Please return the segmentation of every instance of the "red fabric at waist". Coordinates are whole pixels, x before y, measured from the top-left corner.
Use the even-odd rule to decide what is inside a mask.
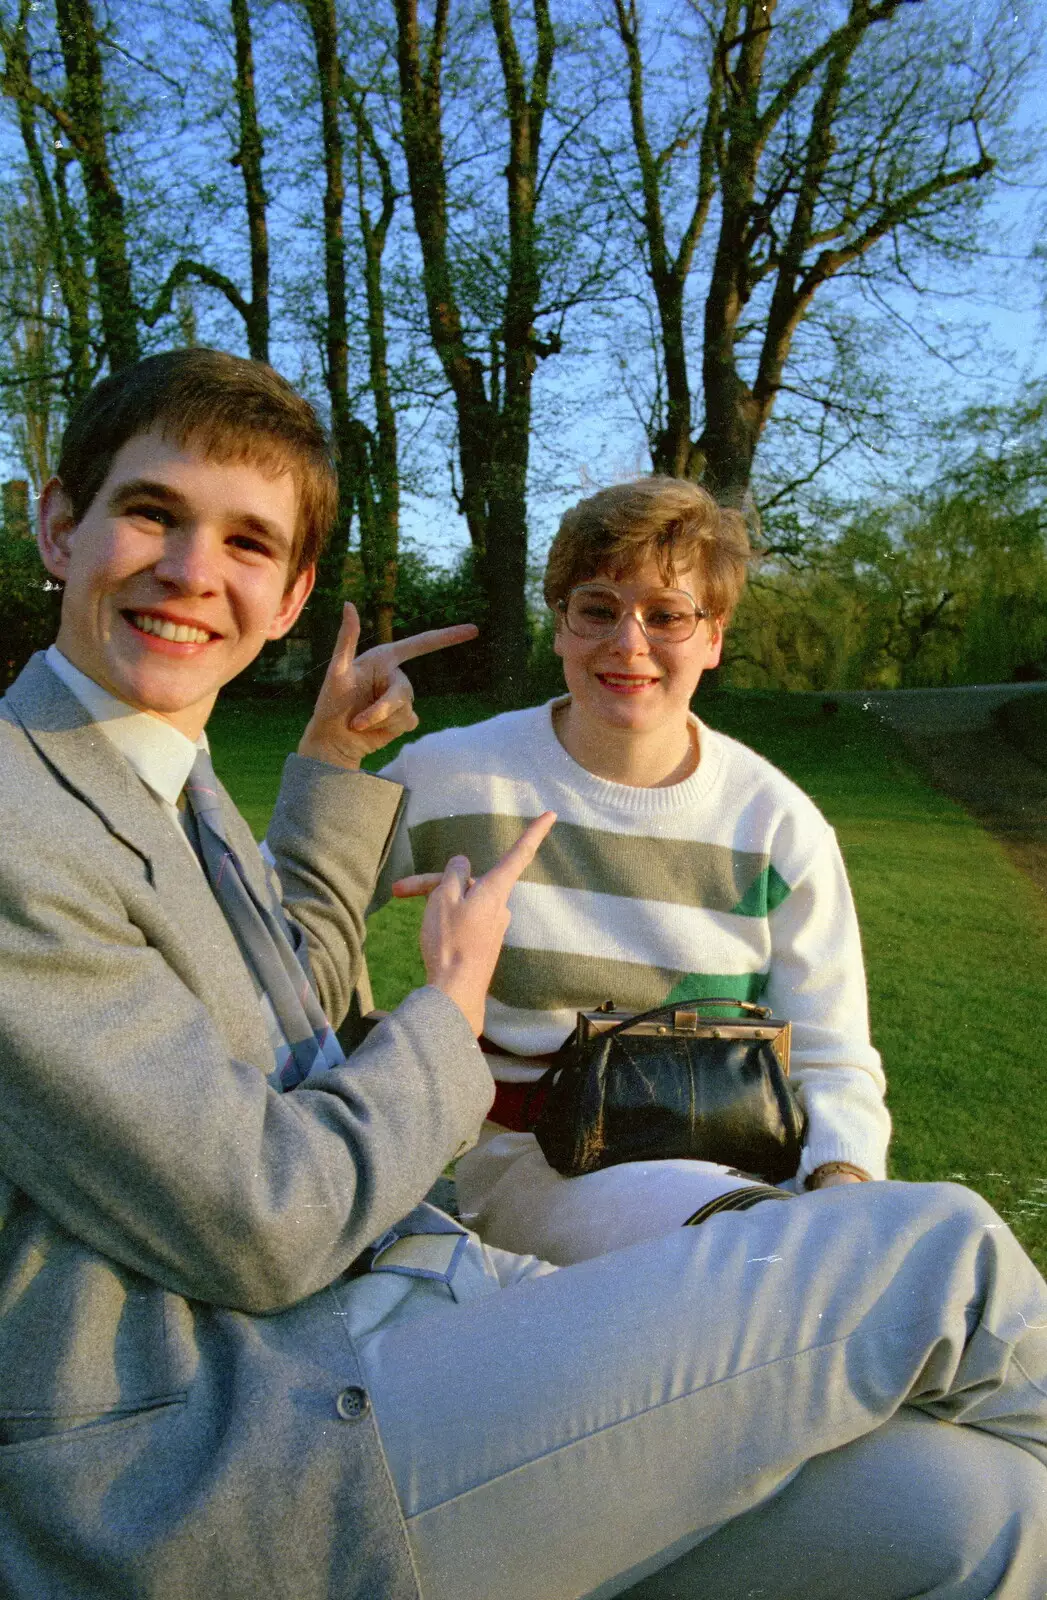
[[[528,1131],[540,1113],[547,1091],[538,1087],[538,1082],[496,1082],[496,1091],[493,1105],[487,1116],[490,1120],[511,1131]]]

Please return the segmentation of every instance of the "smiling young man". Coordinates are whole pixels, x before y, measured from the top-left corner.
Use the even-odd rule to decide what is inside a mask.
[[[57,646],[66,659],[107,691],[134,708],[160,715],[194,741],[203,730],[220,688],[252,663],[267,640],[281,638],[294,624],[312,588],[315,568],[310,560],[299,566],[296,483],[290,471],[265,472],[249,461],[217,462],[153,429],[135,436],[118,450],[101,485],[79,517],[60,474],[45,487],[41,507],[41,548],[47,569],[65,585]]]
[[[298,753],[289,758],[269,834],[278,880],[210,770],[203,728],[219,688],[299,614],[336,501],[326,442],[312,412],[269,368],[206,350],[154,357],[103,381],[77,412],[42,508],[41,551],[65,587],[59,640],[27,666],[0,705],[0,1584],[11,1600],[260,1600],[567,1600],[622,1592],[823,1597],[1041,1600],[1047,1586],[1043,1507],[1047,1476],[1047,1288],[1009,1233],[977,1197],[945,1187],[865,1186],[719,1221],[567,1272],[490,1249],[420,1199],[448,1160],[477,1134],[493,1085],[476,1040],[512,889],[553,820],[537,812],[501,862],[472,884],[468,859],[453,857],[428,899],[420,940],[427,978],[346,1062],[333,1036],[359,966],[363,913],[400,804],[398,786],[358,771],[360,757],[416,722],[399,662],[473,634],[466,626],[354,655],[356,623],[349,615]]]

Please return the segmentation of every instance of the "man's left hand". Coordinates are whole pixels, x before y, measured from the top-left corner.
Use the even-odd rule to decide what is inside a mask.
[[[358,769],[363,758],[419,725],[413,709],[413,689],[400,667],[404,661],[476,638],[479,629],[469,623],[430,631],[375,647],[355,659],[361,624],[355,606],[346,603],[336,646],[312,715],[298,747],[298,754],[349,769]]]

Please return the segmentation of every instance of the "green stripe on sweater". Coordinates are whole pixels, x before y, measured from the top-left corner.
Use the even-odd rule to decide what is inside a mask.
[[[790,887],[772,865],[768,865],[753,882],[737,905],[731,908],[734,914],[755,917],[764,917],[779,906],[791,892]]]
[[[520,881],[574,890],[582,890],[748,916],[762,916],[788,894],[788,887],[763,854],[733,850],[725,846],[601,830],[558,821]],[[475,876],[485,872],[513,844],[530,819],[496,813],[471,813],[424,822],[409,829],[416,872],[441,872],[452,855],[467,855]]]
[[[589,1010],[609,999],[627,1010],[645,1010],[664,1002],[671,991],[685,998],[718,997],[758,1001],[767,985],[768,973],[719,974],[696,974],[591,955],[535,950],[508,946],[503,948],[491,985],[491,996],[503,1003],[523,1010]]]

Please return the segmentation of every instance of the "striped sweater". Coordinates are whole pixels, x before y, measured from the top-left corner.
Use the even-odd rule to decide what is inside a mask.
[[[512,844],[526,821],[551,808],[559,820],[512,893],[510,925],[486,1007],[485,1034],[504,1051],[524,1056],[555,1051],[574,1026],[576,1012],[609,999],[628,1009],[646,1009],[665,1000],[723,996],[759,1001],[792,1023],[792,1074],[809,1119],[801,1174],[831,1160],[846,1160],[882,1177],[889,1130],[879,1056],[870,1044],[864,972],[856,916],[835,835],[810,799],[767,761],[738,743],[698,723],[701,758],[696,773],[678,784],[653,789],[621,785],[590,774],[565,752],[552,729],[552,703],[424,737],[403,749],[382,774],[408,787],[408,805],[378,892],[381,901],[393,880],[410,872],[440,871],[452,854],[465,854],[479,876]],[[497,1076],[516,1081],[539,1074],[535,1067],[506,1065]]]

